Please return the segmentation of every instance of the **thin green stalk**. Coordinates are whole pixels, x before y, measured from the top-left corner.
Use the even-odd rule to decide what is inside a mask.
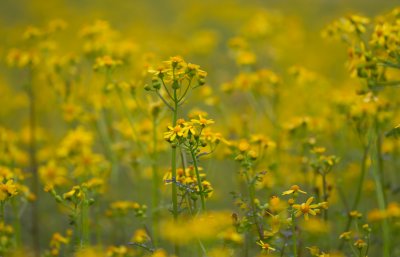
[[[140,144],[138,140],[139,136],[134,124],[134,121],[132,117],[129,112],[128,108],[120,89],[118,87],[117,92],[117,94],[120,100],[124,114],[126,117],[128,121],[129,125],[131,129],[136,143],[138,147],[142,151],[144,151],[142,144]]]
[[[152,195],[152,221],[153,243],[156,248],[157,247],[159,239],[159,215],[160,193],[160,185],[159,180],[157,162],[156,164],[157,158],[157,119],[155,115],[153,115],[153,139],[152,137],[153,142],[152,165],[152,178],[153,182]]]
[[[284,256],[285,248],[286,250],[287,241],[287,237],[285,237],[283,242],[282,247],[280,253],[281,251],[280,257],[283,257]]]
[[[29,129],[30,133],[29,148],[29,161],[30,169],[32,176],[32,192],[39,198],[39,183],[36,152],[37,152],[36,139],[36,106],[35,91],[33,87],[33,71],[31,67],[28,71],[28,82],[27,87],[29,102]],[[39,256],[40,250],[40,241],[38,201],[34,201],[32,205],[32,212],[31,216],[32,220],[32,235],[34,251],[35,256]]]
[[[21,244],[21,225],[19,211],[18,205],[16,201],[16,199],[12,199],[12,203],[11,201],[13,211],[14,219],[14,226],[15,242],[17,249]]]
[[[363,184],[366,172],[367,161],[369,149],[369,146],[365,146],[367,147],[364,147],[363,155],[361,163],[361,174],[360,174],[358,183],[356,196],[352,207],[352,210],[357,210],[359,202],[361,198],[361,194],[363,186]]]
[[[381,175],[379,171],[379,158],[380,153],[379,153],[377,144],[373,144],[372,152],[371,157],[371,168],[373,176],[375,182],[377,198],[379,208],[382,212],[386,210],[386,206],[384,190],[382,183]],[[387,218],[382,220],[383,244],[383,257],[390,257],[390,244],[391,246],[390,229],[389,224]],[[378,138],[378,129],[376,129],[375,134],[371,133],[370,138],[370,142],[377,142]]]
[[[100,222],[94,222],[94,230],[96,243],[97,245],[101,245],[102,243],[101,235],[102,235]],[[93,207],[93,216],[95,216],[94,220],[98,220],[101,214],[100,214],[101,212],[99,204],[96,202],[95,202]]]
[[[292,233],[293,249],[293,256],[296,257],[298,256],[297,247],[297,241],[296,228],[295,215],[295,211],[293,207],[292,208],[291,212],[292,228]]]
[[[2,201],[0,203],[0,222],[4,224],[5,222],[5,203],[6,202]]]
[[[262,226],[260,225],[256,215],[255,196],[255,192],[253,183],[250,180],[249,174],[248,173],[248,169],[246,169],[244,173],[245,173],[245,176],[248,190],[250,201],[252,203],[250,203],[252,210],[252,216],[257,229],[259,240],[263,240],[264,239]]]
[[[81,248],[84,248],[88,246],[89,244],[90,228],[89,227],[89,203],[87,199],[83,199],[81,203],[81,214],[80,212],[81,220],[81,241],[80,239]]]
[[[111,181],[116,183],[118,174],[117,163],[117,159],[115,155],[112,150],[112,142],[110,137],[108,133],[108,126],[107,124],[105,111],[102,107],[102,110],[100,110],[100,118],[98,119],[98,123],[100,135],[104,144],[105,149],[107,156],[111,162]]]
[[[370,233],[368,233],[367,238],[367,247],[365,253],[365,257],[369,256],[368,255],[370,244]]]
[[[327,186],[326,176],[326,172],[324,172],[320,175],[322,175],[323,191],[323,198],[326,203],[328,201]],[[324,221],[328,221],[328,211],[326,208],[324,211]]]
[[[350,211],[355,210],[357,210],[359,203],[361,199],[361,195],[366,172],[367,168],[367,164],[369,149],[369,145],[368,145],[364,147],[362,160],[361,161],[361,170],[357,187],[357,191],[356,196],[353,203],[352,208]],[[347,222],[344,231],[349,231],[351,225],[352,217],[347,212]],[[339,246],[339,250],[341,250],[342,249],[344,245],[344,241],[342,239],[341,242]]]
[[[177,186],[175,182],[176,181],[173,181],[172,186],[172,194],[173,212],[173,216],[176,223],[178,219],[178,205]],[[176,157],[177,146],[172,146],[171,163],[171,167],[172,179],[176,180],[177,176]],[[172,123],[175,128],[177,122],[178,108],[177,93],[175,88],[174,91],[174,102],[173,117],[173,121]],[[174,246],[175,255],[179,256],[179,245],[175,241]]]
[[[172,193],[173,211],[173,215],[175,220],[177,220],[178,216],[178,207],[177,192],[177,188],[176,183],[172,183]],[[172,179],[175,180],[177,177],[176,156],[177,146],[172,146],[171,166]],[[177,118],[177,102],[175,102],[175,107],[173,113],[173,121],[172,123],[174,128],[176,126]],[[176,97],[176,90],[174,90],[174,94]]]
[[[78,208],[77,204],[74,204],[74,207],[72,211],[71,220],[72,218],[71,223],[72,223],[74,228],[73,235],[73,250],[74,252],[79,250],[80,248],[80,234],[78,216]]]
[[[195,154],[193,149],[190,149],[191,156],[192,158],[195,171],[197,180],[197,183],[199,188],[201,203],[202,211],[204,212],[206,211],[205,198],[202,183],[200,176],[200,174],[198,168],[197,158]]]
[[[347,241],[348,244],[354,256],[358,255],[357,254],[353,246],[350,242],[351,241]]]

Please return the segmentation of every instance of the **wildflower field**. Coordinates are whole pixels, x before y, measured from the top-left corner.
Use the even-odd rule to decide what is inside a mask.
[[[247,1],[241,0],[167,1],[5,0],[0,2],[0,201],[0,257],[11,257],[231,257],[285,256],[290,257],[399,257],[400,251],[400,3],[395,1],[355,0],[322,1],[318,0]]]

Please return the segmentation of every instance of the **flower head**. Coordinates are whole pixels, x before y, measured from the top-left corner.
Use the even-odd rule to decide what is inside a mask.
[[[267,252],[271,251],[275,251],[276,249],[271,247],[268,243],[265,243],[261,240],[260,239],[257,243],[262,249],[267,251]]]
[[[286,195],[293,194],[297,192],[303,193],[304,194],[308,194],[304,191],[302,191],[298,185],[292,185],[290,189],[286,191],[283,192],[282,195]]]
[[[203,117],[202,118],[202,114],[201,116],[200,114],[198,119],[192,119],[191,122],[195,124],[199,124],[203,127],[207,126],[214,123],[215,122],[211,119],[207,119]]]
[[[305,220],[308,220],[309,218],[309,214],[313,215],[314,217],[319,211],[319,209],[317,209],[321,206],[318,204],[311,204],[315,198],[311,197],[304,203],[300,204],[295,204],[294,203],[293,208],[296,209],[295,216],[298,217],[302,215],[304,215]]]
[[[182,137],[184,135],[184,131],[182,127],[179,125],[174,126],[176,127],[168,126],[168,131],[164,133],[164,139],[165,139],[170,142],[174,141],[177,137]]]

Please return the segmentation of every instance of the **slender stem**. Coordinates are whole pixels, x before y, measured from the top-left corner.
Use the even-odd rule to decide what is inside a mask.
[[[197,180],[197,183],[199,188],[201,203],[202,211],[206,211],[205,198],[202,183],[200,176],[200,174],[198,168],[197,157],[196,157],[193,149],[190,149],[191,156],[192,158],[195,171]]]
[[[79,226],[77,218],[78,218],[78,208],[77,204],[74,204],[74,206],[71,218],[72,219],[71,222],[72,223],[74,227],[73,236],[73,240],[74,252],[79,250],[80,248],[80,233]]]
[[[96,242],[97,245],[101,245],[102,244],[102,240],[101,236],[102,234],[101,227],[101,223],[99,222],[94,222],[94,230]],[[95,202],[92,208],[94,213],[95,218],[93,219],[98,220],[99,220],[100,215],[101,211],[99,204],[96,202]]]
[[[5,203],[6,202],[2,201],[0,203],[0,222],[4,224],[5,222],[5,206],[4,208]]]
[[[81,214],[80,212],[81,218],[81,229],[82,233],[81,236],[81,240],[80,245],[81,243],[81,248],[84,248],[88,246],[89,244],[89,203],[85,196],[85,199],[82,200],[81,205]]]
[[[365,253],[365,257],[369,256],[368,255],[370,243],[370,234],[368,231],[367,240],[367,247]]]
[[[99,127],[100,136],[102,140],[104,143],[106,153],[108,158],[111,162],[111,182],[112,182],[116,183],[118,179],[118,175],[117,158],[112,149],[112,138],[110,134],[110,120],[107,114],[108,114],[106,109],[103,105],[100,109],[99,113],[100,117],[97,120]],[[109,70],[105,73],[104,88],[111,82],[111,71]]]
[[[323,191],[323,198],[326,203],[328,201],[327,186],[326,176],[326,172],[323,172],[322,175]],[[324,211],[324,220],[327,221],[328,221],[328,211],[326,208]]]
[[[140,149],[142,151],[144,151],[143,147],[139,142],[137,139],[139,138],[139,136],[137,131],[134,125],[134,121],[132,117],[129,112],[127,105],[123,96],[120,89],[118,87],[117,92],[117,93],[121,103],[123,111],[128,121],[130,127],[132,131],[134,139],[137,145]]]
[[[363,186],[364,178],[365,178],[367,162],[369,149],[369,146],[365,146],[367,147],[364,147],[363,155],[361,163],[361,174],[360,174],[358,183],[356,196],[352,207],[352,210],[357,210],[359,202],[361,198],[361,194]]]
[[[368,155],[370,146],[370,144],[366,146],[365,145],[363,152],[363,156],[361,162],[361,170],[357,187],[357,191],[356,196],[353,203],[352,208],[350,211],[355,210],[357,210],[361,197],[362,190],[366,172],[367,168]],[[351,223],[352,217],[347,212],[347,222],[344,231],[349,231]],[[342,239],[341,242],[339,246],[339,250],[343,249],[344,242]]]
[[[178,100],[178,102],[181,102],[182,100],[186,95],[191,85],[192,79],[189,80],[191,81],[189,81],[187,86],[184,92]]]
[[[357,254],[353,246],[350,242],[351,241],[347,241],[348,244],[350,249],[351,249],[352,252],[355,257]]]
[[[19,211],[18,204],[16,201],[16,199],[12,199],[12,203],[11,201],[13,212],[14,218],[15,242],[17,249],[21,244],[21,225]]]
[[[165,80],[161,78],[161,81],[163,86],[169,97],[173,100],[174,99],[168,89],[164,81]]]
[[[178,204],[177,187],[176,183],[172,183],[172,196],[173,212],[173,216],[176,223],[178,219]],[[172,150],[171,162],[171,166],[172,180],[176,180],[177,176],[176,157],[177,147],[173,145]],[[173,108],[173,127],[175,127],[177,122],[178,109],[177,94],[176,89],[174,89],[174,102],[175,108]],[[179,256],[179,247],[177,243],[175,241],[174,246],[175,255]]]
[[[112,141],[110,136],[108,132],[108,128],[105,110],[103,107],[100,111],[100,116],[98,120],[98,123],[100,135],[101,138],[104,143],[106,153],[108,158],[111,162],[111,182],[117,182],[118,176],[117,158],[112,149]]]
[[[153,194],[152,195],[152,221],[153,243],[156,248],[158,244],[159,224],[159,215],[160,193],[160,187],[157,164],[156,162],[157,160],[157,118],[154,114],[153,117],[153,139],[152,137],[153,142],[152,165]]]
[[[259,240],[263,240],[264,238],[263,233],[263,229],[261,225],[258,220],[256,212],[255,199],[255,194],[254,185],[250,180],[250,178],[248,172],[250,170],[246,169],[244,172],[246,180],[248,190],[250,201],[251,208],[252,210],[252,214],[251,216],[253,217],[254,223],[256,226],[257,231],[259,239]]]
[[[173,211],[173,215],[175,220],[177,220],[178,214],[177,188],[176,183],[172,183],[172,191]],[[176,153],[177,149],[176,146],[173,146],[172,148],[171,167],[172,178],[175,179],[176,179],[177,175],[176,158]],[[177,109],[175,109],[173,113],[173,123],[172,123],[174,127],[176,126],[177,116]]]
[[[296,228],[295,211],[293,207],[292,208],[291,212],[292,228],[292,233],[293,249],[293,256],[296,257],[298,256],[297,247],[297,241]]]
[[[281,252],[280,257],[283,257],[284,255],[285,250],[287,243],[287,239],[289,238],[285,237],[283,243],[281,250]]]
[[[28,71],[28,83],[27,87],[29,102],[29,129],[30,133],[29,148],[29,157],[30,169],[32,176],[32,192],[39,198],[39,181],[37,169],[36,144],[36,106],[35,91],[33,85],[33,71],[31,67]],[[39,222],[39,218],[38,201],[34,201],[32,205],[32,234],[34,251],[35,256],[39,256],[40,248],[40,239]]]
[[[379,153],[378,148],[376,143],[372,149],[371,164],[371,168],[373,176],[375,182],[377,198],[379,208],[382,212],[386,210],[386,205],[384,193],[384,189],[382,183],[381,175],[379,172]],[[390,229],[389,224],[386,218],[382,220],[383,243],[383,257],[390,257]],[[377,141],[377,132],[374,136],[373,134],[370,139],[372,143]]]
[[[175,103],[175,108],[172,107],[167,101],[160,93],[157,89],[156,92],[156,93],[158,96],[163,102],[171,111],[175,112],[177,106]],[[175,89],[174,91],[176,91]]]

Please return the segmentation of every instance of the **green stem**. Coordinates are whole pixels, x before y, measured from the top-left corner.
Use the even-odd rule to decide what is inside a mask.
[[[35,91],[33,85],[33,70],[31,67],[28,71],[28,83],[27,87],[29,102],[29,129],[30,133],[29,148],[29,159],[30,169],[32,176],[32,192],[39,198],[39,181],[37,169],[37,159],[36,154],[37,150],[36,141],[36,110]],[[39,218],[38,201],[34,201],[32,205],[32,234],[34,251],[35,256],[39,256],[40,248]]]
[[[175,182],[176,181],[173,181],[172,186],[172,196],[173,212],[173,216],[176,223],[178,219],[178,205],[177,186]],[[172,148],[171,163],[171,167],[172,179],[176,180],[177,176],[176,157],[177,146],[173,146]],[[173,111],[173,127],[175,127],[177,122],[178,109],[177,94],[176,89],[174,89],[174,106],[175,104]],[[174,246],[175,255],[179,256],[179,247],[177,243],[175,241]]]
[[[104,107],[100,111],[100,118],[98,119],[98,123],[100,135],[101,138],[104,143],[105,150],[108,158],[111,162],[111,182],[112,182],[116,183],[117,181],[118,176],[117,159],[113,151],[112,150],[112,142],[110,136],[108,132],[108,128],[106,116]]]
[[[155,115],[153,117],[153,142],[152,165],[152,175],[153,185],[152,204],[152,219],[153,243],[156,248],[158,244],[159,224],[159,215],[160,193],[160,189],[158,172],[157,163],[156,164],[157,158],[157,119]]]
[[[81,244],[80,247],[83,248],[87,247],[89,244],[89,204],[87,199],[83,199],[81,203],[81,231],[82,231],[80,243]]]
[[[352,208],[350,211],[357,210],[359,203],[361,199],[361,195],[366,172],[367,168],[367,164],[369,149],[369,145],[368,145],[364,147],[362,160],[361,161],[361,170],[357,187],[357,191]],[[351,224],[352,217],[347,212],[347,222],[344,231],[349,231]],[[341,250],[342,249],[344,245],[344,241],[342,239],[341,242],[339,246],[339,250]]]
[[[326,203],[328,201],[327,186],[326,176],[326,172],[323,172],[322,175],[323,191],[323,198]],[[324,211],[324,221],[328,221],[328,211],[326,208]]]
[[[253,217],[254,223],[256,226],[257,231],[259,239],[259,240],[263,240],[264,238],[263,233],[263,229],[261,225],[259,223],[256,212],[255,199],[255,192],[253,183],[250,180],[250,178],[248,172],[250,170],[246,169],[244,172],[246,180],[248,190],[250,201],[251,208],[252,210],[252,214],[251,216]]]
[[[4,224],[5,222],[5,203],[6,202],[2,201],[0,203],[0,222]]]
[[[365,146],[367,147],[364,147],[363,155],[361,163],[361,174],[359,177],[359,179],[357,189],[356,197],[353,204],[352,209],[353,210],[357,210],[359,202],[361,198],[361,194],[366,171],[367,161],[368,156],[369,146]],[[347,229],[346,232],[348,229],[347,227]]]
[[[348,244],[350,249],[351,249],[352,252],[355,257],[357,254],[357,253],[354,248],[352,244],[351,245],[350,241],[347,241]]]
[[[18,205],[16,201],[16,199],[12,199],[12,203],[11,201],[14,217],[14,227],[15,233],[14,231],[15,237],[15,244],[17,248],[21,245],[21,225],[19,211]]]
[[[292,208],[291,214],[292,226],[292,233],[293,249],[293,256],[296,257],[298,256],[297,247],[297,241],[296,228],[295,215],[295,211],[293,207]]]
[[[177,220],[178,216],[178,209],[177,192],[177,188],[176,183],[172,183],[172,193],[173,211],[173,215],[175,220]],[[172,178],[174,181],[177,177],[176,157],[177,146],[173,146],[172,149],[171,164],[171,168]],[[173,114],[173,123],[172,123],[174,127],[176,126],[177,116],[177,110],[175,107]]]
[[[377,198],[379,208],[382,212],[386,210],[386,206],[384,190],[382,183],[381,175],[379,171],[379,160],[380,156],[378,144],[378,139],[379,133],[376,127],[375,134],[371,133],[370,138],[370,142],[376,142],[373,145],[371,160],[371,166],[373,177],[375,182]],[[382,221],[383,243],[383,257],[390,257],[390,244],[391,246],[390,237],[390,229],[388,219],[384,218]]]
[[[139,135],[135,127],[133,118],[128,109],[127,105],[123,96],[121,93],[121,89],[118,88],[116,91],[121,103],[124,114],[126,117],[133,134],[134,140],[141,151],[144,151],[143,146],[138,142]]]
[[[101,227],[100,222],[94,222],[94,230],[96,242],[97,245],[101,245],[102,243],[101,235],[102,235]],[[101,210],[99,204],[96,202],[95,202],[93,207],[92,207],[95,218],[93,219],[98,220],[101,214]]]
[[[79,250],[80,248],[80,233],[78,221],[78,208],[77,204],[74,204],[74,206],[71,217],[71,223],[72,223],[74,227],[73,236],[73,250],[74,252]]]
[[[202,183],[200,176],[200,174],[198,168],[197,158],[195,154],[193,149],[190,149],[191,156],[192,158],[195,171],[200,194],[201,204],[202,210],[203,212],[206,211],[205,198]]]

